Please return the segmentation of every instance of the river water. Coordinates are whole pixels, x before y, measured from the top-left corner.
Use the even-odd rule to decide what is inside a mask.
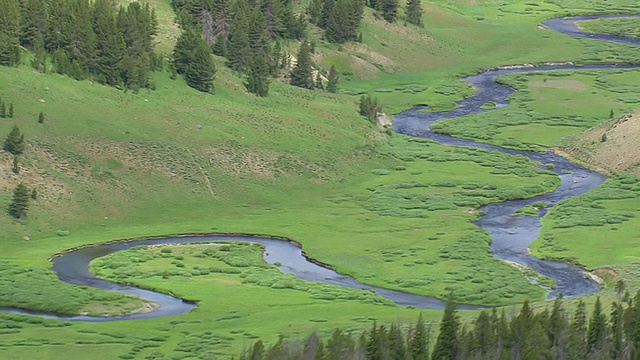
[[[486,213],[477,219],[475,224],[489,231],[493,238],[490,251],[500,259],[521,264],[555,280],[557,286],[549,292],[549,299],[562,293],[566,296],[577,296],[592,293],[598,290],[598,284],[586,276],[583,270],[565,263],[541,260],[527,254],[528,245],[537,238],[540,227],[540,219],[547,212],[544,208],[538,217],[524,216],[514,216],[515,210],[536,202],[546,202],[551,206],[566,198],[579,195],[598,186],[605,180],[604,176],[575,164],[550,152],[540,153],[512,150],[435,133],[430,130],[430,125],[438,121],[488,111],[480,108],[484,103],[493,102],[498,107],[507,106],[507,98],[514,90],[495,81],[498,76],[519,72],[588,69],[630,68],[622,65],[598,65],[581,67],[566,65],[554,66],[515,68],[488,71],[462,79],[473,85],[477,90],[475,94],[459,102],[459,107],[454,110],[443,112],[424,112],[425,106],[418,106],[395,115],[393,127],[397,133],[429,139],[448,145],[474,147],[506,153],[522,155],[542,164],[555,164],[553,169],[562,179],[561,185],[553,192],[532,198],[491,204],[480,208]],[[187,313],[196,307],[194,303],[168,295],[127,285],[116,284],[96,277],[87,268],[93,259],[136,246],[211,241],[248,241],[265,245],[264,259],[271,264],[278,263],[281,270],[308,281],[320,281],[341,286],[371,290],[399,304],[431,309],[443,309],[445,304],[439,299],[369,286],[311,262],[306,259],[301,249],[290,242],[281,240],[236,236],[197,236],[134,241],[102,245],[75,250],[53,258],[53,269],[64,282],[134,295],[156,303],[158,308],[147,313],[108,317],[80,316],[66,317],[14,309],[1,309],[3,311],[78,321],[109,321],[153,318]],[[542,22],[545,27],[572,36],[640,45],[640,40],[615,36],[584,33],[576,25],[577,21],[600,18],[623,17],[640,17],[615,15],[599,16],[594,15],[571,18],[556,18]],[[479,306],[460,305],[459,309],[473,309]]]

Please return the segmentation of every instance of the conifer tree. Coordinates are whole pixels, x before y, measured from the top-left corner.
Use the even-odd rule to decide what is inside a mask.
[[[423,27],[422,19],[422,15],[423,11],[422,9],[421,0],[407,0],[406,9],[406,19],[408,23],[418,26]]]
[[[47,24],[49,20],[48,10],[49,8],[45,0],[25,0],[22,7],[20,43],[32,51],[36,49],[36,48],[44,45],[43,39],[47,30]]]
[[[308,41],[303,41],[299,50],[297,54],[297,60],[296,64],[292,70],[291,75],[290,84],[296,86],[308,89],[313,89],[314,85],[312,62],[310,54],[310,47]]]
[[[19,23],[20,19],[19,2],[15,0],[0,0],[0,65],[5,66],[14,66],[18,64],[20,60],[20,44],[19,40],[20,34],[20,27]]]
[[[589,352],[593,352],[599,350],[603,347],[607,329],[606,318],[603,312],[601,303],[599,297],[598,297],[594,306],[593,312],[589,320],[587,335],[587,348]]]
[[[610,349],[609,358],[614,359],[619,359],[623,358],[624,336],[624,326],[623,322],[624,310],[621,304],[617,302],[612,302],[612,310],[610,318],[611,326],[611,344]]]
[[[232,70],[244,73],[248,69],[248,65],[250,60],[251,52],[249,36],[248,32],[249,24],[248,16],[249,12],[249,7],[246,0],[236,0],[232,9],[233,15],[231,22],[229,38],[229,43],[227,47],[227,64]]]
[[[336,70],[334,65],[332,65],[329,72],[328,79],[327,88],[326,88],[328,92],[333,93],[337,93],[338,74]]]
[[[381,12],[382,12],[382,17],[388,22],[392,23],[397,19],[398,11],[398,0],[378,0]]]
[[[248,91],[258,96],[265,97],[268,95],[269,85],[269,79],[270,71],[268,62],[270,54],[270,50],[268,42],[268,36],[265,29],[265,17],[258,9],[254,9],[250,15],[249,41],[251,53],[250,61],[248,63],[247,79],[245,85]]]
[[[195,46],[192,50],[189,60],[189,62],[184,72],[185,79],[188,85],[193,88],[202,92],[213,92],[213,81],[215,77],[215,65],[209,48],[205,41],[201,36],[197,36]]]
[[[425,325],[421,312],[409,340],[409,352],[412,360],[429,360],[429,331]]]
[[[575,311],[572,323],[570,327],[568,350],[569,354],[568,359],[576,360],[585,359],[587,352],[587,322],[586,307],[583,301],[579,301]]]
[[[16,174],[19,174],[20,169],[19,164],[19,158],[18,156],[14,156],[12,166],[12,172]]]
[[[13,118],[14,116],[14,105],[12,102],[9,107],[8,114],[8,118]]]
[[[432,360],[447,360],[454,359],[456,356],[458,347],[457,340],[459,321],[455,304],[453,302],[453,298],[450,294],[445,308],[442,321],[440,325],[440,330],[436,342],[432,356]]]
[[[558,359],[562,359],[566,358],[568,341],[568,323],[565,311],[562,305],[563,297],[561,293],[554,301],[552,311],[549,317],[551,341],[554,351],[554,357]]]
[[[98,81],[111,86],[122,85],[122,80],[121,76],[123,69],[123,62],[125,55],[125,49],[126,45],[122,34],[116,22],[115,4],[108,0],[95,0],[94,5],[94,13],[93,28],[96,38],[96,50]]]
[[[22,183],[21,183],[14,189],[12,201],[9,206],[8,211],[11,216],[17,219],[22,220],[26,217],[26,213],[29,208],[30,193],[27,187]]]
[[[43,112],[40,112],[38,118],[38,123],[43,124],[45,120],[45,116]]]
[[[7,116],[7,112],[6,103],[3,101],[1,101],[0,104],[0,118],[6,118]]]
[[[14,125],[11,131],[5,140],[4,145],[4,150],[14,155],[20,155],[25,151],[25,146],[24,135],[20,131],[17,125]]]

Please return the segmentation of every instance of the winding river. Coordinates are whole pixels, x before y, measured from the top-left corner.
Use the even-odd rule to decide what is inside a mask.
[[[432,113],[422,111],[425,107],[416,107],[395,115],[394,130],[398,133],[430,139],[449,145],[473,147],[525,156],[542,164],[552,163],[562,182],[558,189],[550,193],[524,200],[517,200],[491,204],[480,208],[486,213],[477,219],[476,224],[488,230],[493,238],[491,250],[496,257],[523,265],[556,281],[557,286],[549,292],[549,299],[561,293],[567,296],[576,296],[592,293],[598,290],[598,284],[587,277],[581,269],[565,263],[541,260],[527,254],[528,245],[537,238],[540,227],[540,219],[546,212],[545,208],[538,217],[522,216],[513,216],[515,210],[536,202],[546,202],[551,206],[564,199],[581,194],[598,186],[605,180],[604,176],[575,164],[550,152],[544,153],[511,150],[435,133],[430,130],[430,125],[440,120],[484,112],[481,106],[488,102],[494,102],[498,107],[507,106],[507,98],[514,90],[495,81],[498,76],[519,72],[584,69],[631,68],[623,65],[596,65],[582,67],[562,65],[552,66],[502,69],[489,71],[462,79],[473,85],[477,90],[475,94],[459,102],[459,107],[451,111]],[[158,308],[150,312],[121,316],[105,317],[83,316],[64,317],[15,309],[3,309],[3,311],[78,321],[109,321],[153,318],[187,313],[197,306],[193,303],[168,295],[131,286],[113,283],[96,277],[87,268],[93,259],[136,246],[211,241],[244,241],[260,243],[265,246],[264,259],[271,264],[279,263],[280,269],[308,281],[320,281],[347,287],[371,290],[399,304],[431,309],[443,309],[445,304],[439,299],[369,286],[308,261],[300,248],[287,241],[241,236],[196,236],[134,241],[101,245],[72,251],[53,258],[53,269],[64,282],[134,295],[156,303]],[[585,33],[576,26],[576,21],[614,17],[640,17],[623,15],[607,15],[552,19],[542,22],[547,28],[569,35],[639,45],[640,40],[615,36]],[[459,309],[474,309],[478,306],[459,305]]]

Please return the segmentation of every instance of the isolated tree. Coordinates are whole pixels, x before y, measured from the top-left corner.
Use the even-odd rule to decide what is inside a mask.
[[[38,118],[38,123],[43,124],[45,120],[45,116],[43,112],[40,112]]]
[[[9,107],[8,116],[9,118],[13,118],[14,116],[14,105],[12,102]]]
[[[0,101],[0,118],[6,118],[7,116],[7,111],[6,104],[3,100],[1,103]]]
[[[23,220],[26,216],[26,213],[29,208],[30,193],[27,187],[22,182],[14,189],[12,201],[9,206],[8,211],[10,215],[17,219]]]
[[[4,146],[4,150],[14,155],[20,155],[25,151],[25,146],[24,135],[20,131],[17,125],[14,125],[11,131],[5,140]]]
[[[332,65],[329,72],[327,85],[326,90],[331,93],[337,93],[338,74],[336,70],[334,65]]]
[[[406,9],[406,21],[411,24],[422,27],[423,26],[422,19],[422,15],[423,11],[422,9],[421,0],[407,0]]]
[[[290,84],[296,86],[308,89],[314,89],[314,82],[312,68],[312,62],[310,54],[310,47],[308,41],[303,41],[299,50],[297,54],[297,61],[295,67],[292,69],[291,74]]]

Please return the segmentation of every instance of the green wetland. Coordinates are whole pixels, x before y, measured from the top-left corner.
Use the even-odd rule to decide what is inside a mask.
[[[380,25],[370,13],[366,14],[364,43],[370,51],[384,51],[404,68],[363,76],[351,61],[344,64],[343,94],[334,95],[297,89],[275,82],[269,99],[257,99],[238,90],[239,78],[221,65],[216,95],[194,93],[166,73],[155,73],[157,90],[132,94],[51,74],[35,74],[27,66],[0,69],[0,95],[16,104],[16,121],[27,135],[29,149],[21,178],[2,175],[3,187],[28,177],[40,195],[24,224],[2,217],[1,306],[64,314],[117,315],[151,307],[138,299],[58,282],[47,259],[66,249],[121,239],[143,238],[174,234],[225,233],[269,234],[297,240],[307,255],[367,284],[442,298],[452,291],[465,303],[509,305],[528,299],[543,305],[547,291],[531,281],[549,286],[554,284],[537,273],[510,265],[491,256],[489,233],[474,225],[482,205],[536,196],[553,190],[561,183],[550,164],[537,164],[520,156],[441,145],[429,140],[386,135],[357,116],[357,97],[349,95],[347,89],[370,92],[392,113],[423,103],[436,110],[449,109],[474,91],[457,79],[487,67],[543,61],[628,62],[639,57],[635,47],[573,39],[537,27],[542,20],[570,13],[637,11],[636,4],[596,1],[551,1],[534,5],[520,1],[508,3],[488,1],[484,4],[425,2],[425,29],[415,30],[425,42],[398,48],[378,36],[403,30]],[[324,335],[339,327],[354,333],[377,323],[410,323],[421,313],[428,322],[442,317],[439,311],[398,306],[370,292],[299,280],[262,261],[260,246],[239,244],[209,245],[204,244],[130,249],[94,261],[90,269],[104,278],[135,284],[198,302],[198,307],[188,314],[164,318],[96,323],[85,323],[0,313],[0,356],[6,358],[83,358],[89,352],[97,358],[203,358],[230,357],[260,338],[275,342],[278,336],[303,337],[315,330]],[[634,85],[638,71],[617,69],[514,74],[500,79],[516,89],[507,107],[438,124],[437,131],[515,149],[539,151],[562,144],[564,136],[580,132],[608,118],[638,109]],[[589,269],[607,266],[632,289],[638,289],[638,178],[622,174],[612,176],[600,187],[551,207],[530,250],[538,257],[567,260]],[[345,54],[319,41],[326,65],[344,58]],[[599,296],[614,298],[611,279],[605,277]],[[516,44],[496,35],[508,30],[524,37]],[[43,108],[51,121],[39,125],[34,119]],[[7,134],[12,123],[2,120],[0,130]],[[0,197],[8,205],[11,195],[5,190]],[[463,319],[477,312],[461,312]],[[11,160],[2,153],[3,165]]]

